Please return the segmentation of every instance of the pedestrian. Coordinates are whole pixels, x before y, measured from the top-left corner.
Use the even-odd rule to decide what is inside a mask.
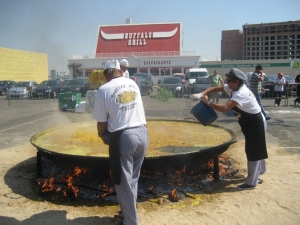
[[[296,98],[294,100],[294,104],[295,106],[297,102],[299,105],[300,101],[300,74],[298,74],[295,79],[295,83],[297,83],[296,92]]]
[[[226,75],[225,86],[211,87],[198,94],[194,94],[189,97],[193,100],[197,100],[200,99],[209,106],[218,111],[222,112],[226,112],[231,109],[238,118],[238,122],[245,137],[245,150],[247,158],[247,166],[248,174],[243,184],[236,187],[243,189],[251,189],[255,188],[257,184],[263,182],[259,178],[260,175],[266,172],[265,159],[268,158],[265,135],[267,125],[265,118],[262,114],[261,109],[254,95],[245,84],[247,81],[247,76],[241,71],[233,67]],[[224,104],[219,104],[213,103],[211,99],[208,99],[208,95],[214,92],[226,92],[231,98]]]
[[[264,75],[262,66],[261,65],[257,65],[254,72],[251,74],[250,81],[249,89],[252,91],[255,96],[258,103],[261,108],[261,110],[263,114],[267,121],[268,120],[272,118],[270,116],[269,118],[266,114],[261,102],[261,98],[262,88],[261,83],[264,79]]]
[[[216,70],[214,70],[214,74],[209,76],[207,80],[208,80],[211,85],[211,87],[220,86],[220,85],[224,85],[224,83],[221,76],[219,74],[218,76],[218,71]],[[218,103],[219,101],[219,97],[221,93],[215,92],[216,93],[212,93],[210,97],[212,98],[214,103]]]
[[[286,82],[284,77],[282,76],[284,76],[282,72],[279,72],[277,77],[275,78],[274,79],[274,83],[275,87],[274,85],[275,97],[275,101],[274,105],[275,107],[280,106],[282,95],[282,94],[284,90],[284,85]]]
[[[120,62],[121,71],[123,72],[123,77],[128,78],[129,78],[129,74],[128,70],[127,70],[129,66],[129,62],[125,59],[122,59]]]
[[[103,138],[104,133],[107,129],[111,134],[111,138],[109,142],[109,154],[112,177],[121,211],[118,212],[123,216],[123,221],[116,224],[135,225],[139,224],[139,220],[136,207],[138,183],[141,168],[149,143],[149,138],[146,123],[145,113],[139,88],[134,81],[123,77],[118,60],[111,60],[106,63],[104,70],[104,75],[107,82],[99,88],[95,98],[94,110],[91,117],[97,121],[98,136]]]

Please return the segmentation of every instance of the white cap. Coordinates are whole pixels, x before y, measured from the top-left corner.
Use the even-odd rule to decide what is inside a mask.
[[[120,65],[128,67],[129,66],[129,62],[125,59],[123,59],[120,61]]]
[[[120,62],[119,64],[118,60],[112,59],[114,60],[108,61],[105,65],[104,70],[111,68],[115,68],[120,70]]]

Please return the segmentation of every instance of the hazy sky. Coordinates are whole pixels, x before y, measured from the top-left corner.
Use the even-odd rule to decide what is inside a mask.
[[[288,0],[284,1],[264,0],[241,1],[235,0],[153,0],[149,1],[141,0],[27,0],[0,0],[0,47],[44,53],[48,54],[49,70],[64,71],[68,74],[67,60],[76,54],[91,54],[95,53],[98,25],[107,25],[124,24],[127,18],[131,18],[132,24],[164,22],[180,22],[184,33],[184,51],[196,51],[196,54],[201,56],[201,60],[220,60],[221,52],[221,30],[242,30],[242,26],[247,23],[251,24],[290,21],[300,20],[300,0]]]

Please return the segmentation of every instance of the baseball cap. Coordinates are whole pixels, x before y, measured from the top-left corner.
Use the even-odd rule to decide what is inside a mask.
[[[128,67],[129,66],[129,62],[125,59],[123,59],[120,61],[120,65]]]
[[[119,69],[120,71],[120,62],[119,64],[118,60],[114,59],[110,61],[106,61],[108,62],[105,64],[104,70],[112,68]]]
[[[233,77],[233,78],[241,80],[245,82],[248,82],[248,79],[245,73],[235,68],[231,69],[228,73],[224,74],[232,77]]]

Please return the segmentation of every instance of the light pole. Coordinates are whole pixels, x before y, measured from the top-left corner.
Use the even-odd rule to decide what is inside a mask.
[[[181,31],[182,39],[182,52],[184,49],[184,32],[185,34],[184,30],[182,33]]]

